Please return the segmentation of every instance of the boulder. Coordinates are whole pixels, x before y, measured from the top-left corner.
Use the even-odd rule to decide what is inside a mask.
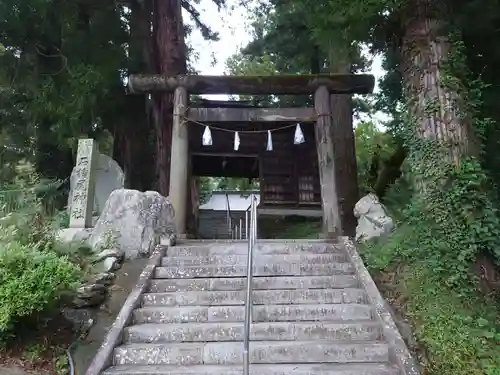
[[[100,215],[108,198],[112,191],[124,188],[124,174],[117,162],[110,157],[106,155],[98,153],[94,179],[95,183],[95,193],[94,198],[93,211]],[[71,200],[72,194],[76,181],[76,167],[74,167],[70,179],[70,191],[68,201],[68,210],[71,205]]]
[[[88,332],[96,322],[96,312],[89,309],[80,309],[68,307],[64,307],[61,311],[66,320],[72,323],[75,327],[77,332],[82,332],[80,333]]]
[[[78,288],[76,297],[73,301],[74,306],[77,308],[93,307],[101,304],[107,299],[108,291],[105,285],[94,283],[89,283]]]
[[[394,228],[394,224],[392,218],[387,213],[386,209],[375,194],[371,193],[359,199],[354,208],[354,215],[358,220],[358,224],[356,228],[356,242],[363,242],[390,233]]]
[[[109,257],[105,259],[102,264],[102,271],[104,272],[108,272],[115,271],[121,268],[121,265],[119,259],[115,257]]]
[[[100,284],[105,286],[109,286],[112,285],[116,276],[114,273],[108,272],[102,272],[91,277],[91,283]]]
[[[113,257],[116,258],[121,261],[125,255],[124,252],[118,249],[106,249],[104,250],[103,250],[97,254],[93,263],[96,263],[104,260],[107,258]]]
[[[91,228],[65,228],[57,231],[56,235],[56,239],[61,242],[66,243],[70,242],[85,243],[89,238],[91,236],[92,230]]]
[[[89,245],[97,252],[101,249],[117,248],[124,252],[126,259],[135,259],[140,255],[148,256],[158,243],[161,237],[171,237],[175,235],[174,209],[169,199],[154,191],[141,192],[136,190],[124,189],[118,189],[111,193],[97,222],[88,241]],[[109,243],[111,238],[114,243]]]

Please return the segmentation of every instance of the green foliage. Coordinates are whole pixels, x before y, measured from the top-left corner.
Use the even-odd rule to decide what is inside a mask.
[[[88,249],[73,245],[68,245],[57,242],[54,236],[54,227],[52,218],[48,216],[41,198],[36,195],[40,190],[45,192],[50,191],[50,187],[39,188],[39,179],[30,166],[23,164],[17,168],[18,173],[15,179],[17,191],[23,191],[23,204],[16,207],[16,211],[9,213],[0,219],[0,340],[5,340],[11,335],[15,335],[16,328],[26,320],[36,315],[45,313],[58,306],[60,299],[68,292],[74,289],[85,275],[84,272],[90,269]]]
[[[55,305],[63,293],[74,288],[80,276],[80,269],[66,258],[58,256],[56,253],[12,241],[0,244],[0,336],[8,333],[21,318],[30,316],[37,312],[42,312]]]
[[[497,317],[500,312],[494,300],[486,299],[471,291],[472,285],[468,291],[459,291],[446,285],[435,271],[431,263],[424,260],[407,261],[402,267],[398,260],[402,259],[395,254],[400,250],[409,251],[408,245],[414,245],[418,236],[413,236],[413,227],[405,226],[386,243],[375,246],[370,246],[362,249],[362,254],[373,275],[378,275],[381,271],[395,273],[386,289],[386,293],[394,300],[404,301],[404,308],[406,315],[413,324],[414,332],[424,350],[421,354],[425,373],[445,375],[499,375],[500,357],[497,349],[500,342],[500,328]],[[405,236],[412,236],[413,240],[405,240]]]
[[[451,152],[457,152],[457,146],[442,140],[425,140],[416,135],[415,123],[409,118],[405,135],[409,153],[409,158],[415,183],[422,186],[408,210],[408,223],[425,227],[427,231],[419,234],[421,258],[430,257],[435,264],[438,272],[442,270],[448,273],[448,279],[454,283],[467,278],[468,266],[480,252],[489,252],[500,260],[499,246],[500,242],[500,223],[496,206],[493,204],[489,180],[478,159],[471,156],[462,156],[458,166],[450,156]],[[482,83],[478,80],[468,78],[466,86],[463,82],[469,75],[463,60],[463,46],[459,43],[454,43],[455,53],[449,57],[441,85],[449,90],[457,92],[467,105],[461,108],[464,117],[466,113],[474,119],[473,128],[468,134],[467,142],[472,142],[475,133],[480,136],[484,127],[491,120],[483,118],[477,109],[481,100]]]
[[[137,14],[151,5],[150,1],[133,1],[126,3],[98,3],[93,4],[80,0],[65,2],[54,0],[26,0],[21,5],[12,0],[0,0],[0,109],[0,184],[12,182],[14,166],[22,159],[32,162],[42,177],[64,179],[71,173],[78,138],[89,136],[99,141],[101,151],[109,155],[113,151],[118,151],[118,155],[114,155],[117,160],[126,151],[109,147],[112,134],[119,144],[129,126],[138,126],[139,121],[146,122],[145,98],[139,96],[131,97],[126,95],[125,77],[131,72],[151,72],[144,55],[155,54],[144,47],[155,44],[155,36],[140,32],[141,27],[148,30],[151,26],[141,24],[148,19]],[[198,28],[206,39],[217,40],[218,35],[200,19],[199,1],[183,0],[181,4],[188,14],[186,33]],[[226,6],[226,0],[212,0],[220,9]],[[151,61],[150,66],[156,66],[159,62]],[[195,53],[190,53],[189,58],[195,57]]]
[[[199,200],[199,204],[201,205],[207,202],[210,198],[210,196],[214,188],[213,178],[207,177],[199,177],[198,180],[200,195]]]
[[[322,230],[321,225],[322,224],[320,220],[304,220],[306,221],[292,222],[288,223],[288,224],[284,230],[280,232],[279,237],[281,239],[317,239],[320,234]]]
[[[408,163],[412,171],[408,176],[416,189],[409,204],[401,210],[399,227],[389,238],[376,241],[363,249],[363,255],[368,265],[374,272],[388,270],[399,264],[399,271],[396,278],[406,301],[405,309],[414,324],[416,336],[424,347],[427,360],[424,364],[428,372],[442,375],[497,374],[500,367],[500,357],[496,350],[500,341],[500,327],[497,321],[499,311],[497,301],[484,296],[480,293],[476,284],[476,275],[472,274],[473,265],[480,254],[490,254],[498,263],[500,259],[500,224],[497,201],[490,184],[491,180],[480,162],[483,152],[485,129],[491,128],[491,120],[481,112],[482,104],[482,93],[486,87],[481,81],[473,77],[467,67],[464,52],[465,46],[455,33],[450,36],[453,49],[445,64],[441,65],[444,72],[439,83],[445,90],[455,92],[461,98],[460,117],[463,122],[462,126],[467,126],[467,119],[472,119],[472,126],[463,142],[471,142],[477,137],[478,156],[463,154],[463,144],[457,144],[447,139],[422,139],[419,134],[419,119],[408,117],[399,125],[398,136],[402,137],[409,152]],[[425,115],[439,113],[437,102],[431,100],[427,102]],[[407,98],[407,104],[410,109],[416,105],[417,98]],[[459,160],[452,156],[459,154]]]
[[[255,74],[269,75],[282,74],[307,74],[334,73],[364,70],[370,64],[361,55],[359,44],[332,37],[340,34],[331,31],[334,25],[330,24],[328,31],[318,34],[318,26],[314,17],[308,17],[312,10],[322,12],[327,1],[309,3],[305,0],[282,1],[278,0],[256,2],[260,5],[252,10],[253,21],[252,26],[253,40],[238,53],[231,57],[227,63],[228,73],[237,75],[246,74],[250,75]],[[313,106],[310,96],[268,96],[254,98],[256,102],[266,105],[285,106]],[[371,106],[366,97],[355,97],[353,100],[355,115],[371,111]],[[349,45],[345,54],[341,52],[340,46]],[[244,97],[247,101],[250,97]]]
[[[258,189],[259,185],[257,179],[237,178],[232,177],[230,178],[213,178],[214,189],[219,190],[242,190],[240,191],[253,190]]]
[[[413,264],[412,269],[407,271],[404,284],[407,293],[413,296],[408,302],[407,309],[417,322],[422,322],[416,329],[415,333],[421,338],[421,343],[425,346],[429,363],[427,367],[430,373],[443,374],[467,374],[488,375],[499,374],[500,358],[497,348],[500,343],[500,327],[496,323],[498,312],[493,301],[484,300],[473,294],[460,294],[447,288],[427,264]]]
[[[372,190],[373,186],[373,174],[378,172],[379,166],[377,162],[387,159],[394,151],[394,146],[392,138],[388,133],[379,130],[373,122],[364,122],[357,125],[355,129],[355,142],[357,162],[358,172],[358,182],[361,194]],[[376,165],[372,166],[375,161]]]

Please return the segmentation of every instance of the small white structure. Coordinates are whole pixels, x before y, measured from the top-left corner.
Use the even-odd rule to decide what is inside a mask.
[[[386,209],[375,194],[370,193],[359,200],[355,205],[354,212],[355,217],[358,218],[358,224],[356,228],[356,242],[363,242],[390,233],[394,228],[394,224],[392,218],[387,213]]]
[[[228,220],[230,220],[233,228],[237,226],[237,233],[233,233],[233,237],[238,238],[246,238],[246,234],[249,221],[248,211],[251,204],[251,196],[253,193],[257,200],[257,205],[260,201],[259,190],[253,191],[223,190],[217,191],[213,191],[209,201],[199,207],[198,235],[202,238],[226,239],[231,237],[231,233]]]

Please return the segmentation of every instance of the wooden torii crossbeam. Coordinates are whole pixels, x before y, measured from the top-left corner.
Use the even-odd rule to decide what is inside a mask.
[[[170,183],[170,198],[176,212],[176,223],[179,234],[185,234],[186,227],[189,155],[188,128],[185,124],[185,118],[195,121],[218,122],[237,121],[263,121],[278,122],[311,118],[316,121],[315,134],[321,190],[321,200],[323,211],[323,230],[325,235],[332,236],[340,234],[343,230],[336,181],[336,171],[333,139],[334,129],[331,113],[330,94],[368,94],[373,91],[375,82],[374,76],[365,74],[298,75],[250,76],[211,76],[185,75],[173,77],[153,74],[145,75],[130,75],[128,85],[131,93],[174,92],[174,113],[171,154]],[[188,94],[202,95],[206,94],[247,95],[307,95],[314,94],[314,108],[246,109],[188,108]],[[355,145],[348,145],[353,151]]]
[[[285,75],[263,76],[208,76],[188,75],[173,77],[152,74],[150,75],[130,75],[129,80],[129,89],[132,93],[161,92],[172,92],[178,87],[182,86],[191,94],[201,95],[206,94],[222,94],[231,95],[235,94],[246,95],[265,95],[269,94],[284,95],[296,95],[313,94],[318,87],[325,86],[331,94],[367,94],[373,91],[375,81],[374,76],[363,74],[358,75],[350,74],[315,75]]]

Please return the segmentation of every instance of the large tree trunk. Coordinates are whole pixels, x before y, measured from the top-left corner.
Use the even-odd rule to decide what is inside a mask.
[[[153,29],[155,37],[157,73],[173,76],[183,74],[187,72],[186,57],[186,48],[184,38],[182,15],[180,0],[163,0],[154,2],[154,25]],[[154,96],[153,112],[156,134],[156,165],[157,189],[163,196],[168,196],[169,192],[169,180],[172,133],[173,103],[173,93],[159,93]]]
[[[390,185],[396,182],[396,180],[402,175],[401,167],[406,157],[407,151],[401,143],[396,144],[396,149],[390,157],[382,162],[380,170],[377,171],[377,175],[375,180],[373,184],[373,190],[377,196],[381,199],[384,197]]]
[[[148,111],[148,99],[146,95],[128,96],[124,97],[128,114],[126,119],[116,126],[115,132],[117,147],[119,154],[120,163],[123,167],[125,174],[125,187],[144,191],[152,188],[154,169],[153,170],[154,159],[150,139],[150,134],[153,130]],[[147,0],[143,2],[135,0],[131,4],[130,39],[130,59],[129,74],[153,72],[151,64],[151,1]]]
[[[403,70],[402,72],[406,93],[410,101],[410,113],[416,121],[416,131],[418,136],[424,139],[437,141],[446,147],[448,161],[459,165],[462,155],[475,155],[477,151],[476,142],[470,127],[470,120],[463,117],[459,110],[464,108],[463,101],[454,88],[444,87],[443,80],[445,75],[444,68],[452,48],[451,44],[447,36],[446,23],[438,18],[439,14],[438,9],[431,9],[429,0],[412,0],[405,11],[407,15],[403,24],[404,34],[402,44]]]
[[[125,175],[125,185],[127,188],[134,189],[141,191],[151,190],[153,185],[154,175],[154,159],[152,149],[153,143],[151,142],[150,135],[153,130],[147,114],[147,105],[145,96],[127,96],[125,100],[129,117],[116,125],[116,136],[120,154],[120,163],[123,167]]]
[[[330,95],[330,102],[334,126],[334,149],[337,187],[342,228],[343,235],[354,236],[357,222],[353,212],[355,205],[359,198],[359,190],[357,170],[357,162],[355,148],[355,139],[353,127],[353,112],[352,97],[349,95]],[[351,65],[347,52],[342,53],[342,50],[332,48],[330,59],[330,67],[331,73],[336,73],[347,74],[351,73]]]
[[[60,142],[54,128],[55,119],[50,115],[50,111],[41,111],[37,115],[36,122],[35,143],[36,147],[35,154],[35,163],[37,172],[46,178],[64,180],[71,174],[74,164],[72,149]],[[33,41],[34,49],[29,52],[34,54],[33,58],[36,60],[36,72],[37,78],[43,85],[43,80],[50,76],[51,82],[55,87],[59,88],[65,84],[68,78],[66,70],[61,71],[61,66],[63,57],[61,53],[62,46],[61,25],[54,13],[50,15],[48,23],[52,25],[52,31],[41,35],[36,35],[36,41]],[[82,12],[78,12],[79,19],[83,22],[85,21]],[[88,25],[83,23],[80,28],[85,29]],[[56,2],[53,8],[57,8]]]

